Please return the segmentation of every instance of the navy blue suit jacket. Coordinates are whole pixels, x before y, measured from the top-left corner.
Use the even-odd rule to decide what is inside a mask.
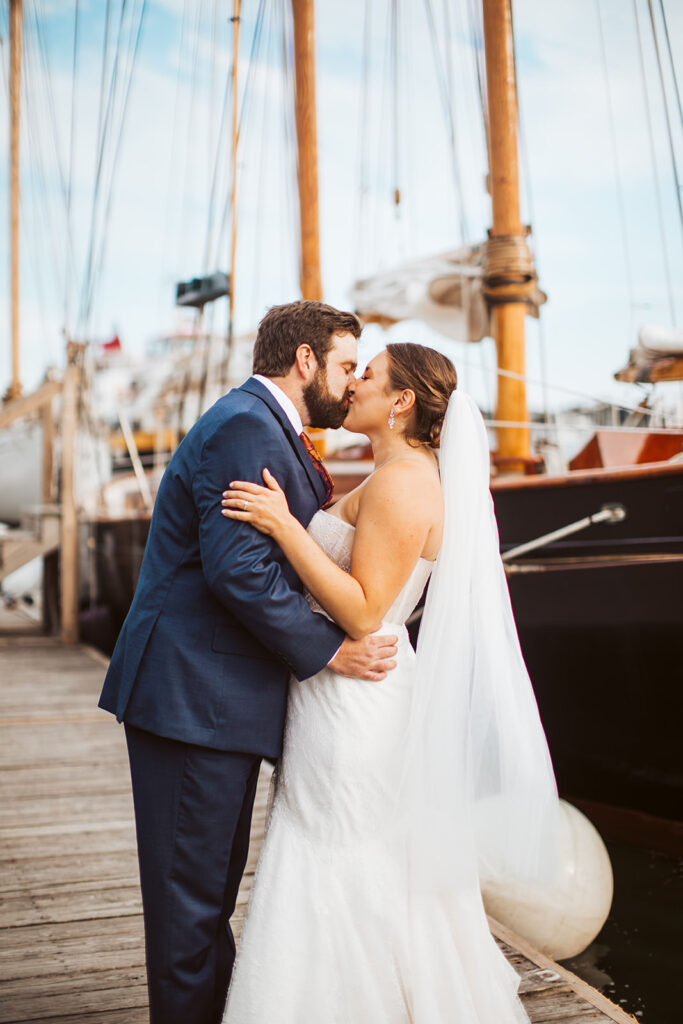
[[[305,527],[324,500],[323,485],[296,431],[267,388],[253,378],[217,401],[195,424],[171,458],[160,485],[135,596],[116,645],[104,683],[99,705],[132,725],[169,738],[219,749],[280,756],[289,676],[306,679],[328,664],[344,638],[342,630],[322,615],[312,612],[303,596],[301,582],[276,544],[247,524],[221,516],[221,492],[236,478],[262,483],[262,468],[269,467],[285,491],[291,511]]]

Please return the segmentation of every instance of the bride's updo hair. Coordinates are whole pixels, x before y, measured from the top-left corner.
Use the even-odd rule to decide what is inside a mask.
[[[433,448],[439,448],[441,430],[450,397],[457,386],[457,371],[451,360],[434,349],[413,343],[393,343],[387,345],[389,382],[391,390],[413,390],[416,397],[413,415],[406,428],[405,438],[411,446],[427,445]]]

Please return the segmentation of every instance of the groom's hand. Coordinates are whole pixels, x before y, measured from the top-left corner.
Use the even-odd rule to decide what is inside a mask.
[[[359,640],[345,638],[339,650],[328,666],[337,673],[345,676],[372,681],[380,681],[385,678],[388,672],[396,667],[397,637],[393,635],[380,636],[370,635]]]

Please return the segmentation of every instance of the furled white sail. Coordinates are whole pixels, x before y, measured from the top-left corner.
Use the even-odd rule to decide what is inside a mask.
[[[484,246],[474,245],[405,263],[356,282],[350,292],[350,298],[358,314],[365,319],[383,322],[395,322],[407,319],[421,320],[440,333],[456,340],[478,342],[490,333],[488,310],[482,294],[482,261]]]
[[[679,329],[648,325],[642,325],[638,332],[638,346],[635,352],[639,352],[649,359],[655,356],[683,355],[683,329]]]
[[[617,380],[629,382],[654,382],[660,380],[683,380],[683,330],[649,325],[643,325],[639,328],[637,345],[630,350],[628,364],[614,375]]]

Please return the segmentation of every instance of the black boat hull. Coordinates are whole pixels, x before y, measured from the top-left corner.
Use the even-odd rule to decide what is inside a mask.
[[[527,556],[507,577],[520,639],[539,705],[561,791],[566,794],[677,820],[683,819],[681,757],[681,689],[683,681],[683,464],[574,473],[555,480],[531,479],[515,485],[492,485],[503,551],[600,510],[606,504],[622,504],[627,514],[617,525],[597,525]]]

